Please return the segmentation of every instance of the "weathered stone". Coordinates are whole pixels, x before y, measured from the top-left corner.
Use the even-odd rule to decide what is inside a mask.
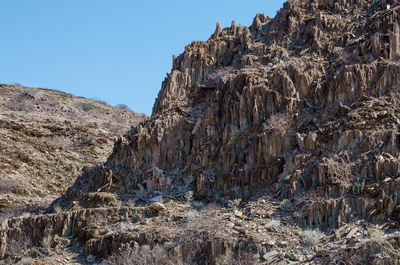
[[[19,228],[32,234],[37,244],[42,244],[47,226],[55,226],[51,234],[69,235],[74,231],[80,232],[87,253],[106,256],[116,251],[122,243],[133,242],[144,244],[167,241],[169,234],[159,231],[152,233],[157,226],[151,223],[165,217],[182,225],[190,215],[181,213],[171,216],[168,208],[148,200],[162,193],[164,198],[191,202],[193,207],[193,198],[233,206],[226,218],[236,225],[220,225],[229,229],[229,236],[208,239],[204,257],[211,262],[233,249],[253,249],[269,263],[286,261],[276,247],[284,248],[301,241],[300,235],[291,242],[288,237],[280,239],[276,235],[284,233],[286,223],[315,227],[346,227],[331,236],[335,243],[332,254],[354,264],[388,262],[400,258],[394,250],[382,248],[388,245],[372,238],[361,245],[362,226],[352,227],[345,226],[357,218],[382,223],[400,220],[399,200],[400,188],[400,137],[397,131],[400,124],[400,65],[398,60],[400,56],[400,11],[396,1],[339,0],[287,1],[273,20],[258,14],[249,28],[232,23],[229,28],[222,29],[218,23],[210,40],[192,42],[181,55],[173,57],[173,66],[163,83],[153,108],[152,117],[132,129],[116,142],[112,153],[104,164],[84,171],[65,195],[52,205],[61,207],[59,214],[8,221],[2,224],[0,253],[3,257],[8,239],[20,234]],[[126,212],[106,217],[113,223],[132,219],[131,212],[120,205],[124,197],[140,198],[145,205],[141,210],[149,217],[140,221],[142,227],[151,227],[146,231],[124,234],[111,230],[100,233],[98,227],[90,227],[90,207],[122,208]],[[301,262],[334,258],[321,249],[299,247]],[[249,208],[243,205],[257,199],[258,193],[267,192],[271,198]],[[272,220],[267,223],[266,216],[279,217],[282,222],[278,224]],[[272,197],[278,201],[266,207]],[[89,208],[74,213],[77,207]]]

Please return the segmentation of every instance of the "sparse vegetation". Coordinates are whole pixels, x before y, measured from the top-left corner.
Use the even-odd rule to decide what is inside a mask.
[[[32,241],[30,237],[25,235],[19,235],[7,242],[6,255],[7,256],[13,260],[20,257],[21,255],[31,247],[32,243]]]
[[[309,209],[313,208],[317,205],[326,201],[326,196],[322,196],[318,194],[315,190],[310,190],[308,191],[300,194],[296,197],[295,204],[295,209],[299,212],[305,212]]]
[[[257,264],[257,260],[252,253],[240,251],[239,250],[237,254],[229,255],[217,258],[216,263],[218,265],[252,265]]]
[[[9,182],[0,183],[0,217],[1,225],[0,256],[8,264],[49,264],[72,263],[113,265],[128,264],[192,265],[309,264],[397,264],[400,259],[399,143],[400,105],[399,36],[400,8],[384,8],[388,1],[376,6],[371,1],[311,1],[289,0],[273,19],[258,13],[250,28],[238,26],[233,22],[230,28],[220,28],[206,41],[197,41],[185,47],[184,53],[173,59],[173,66],[163,83],[153,108],[152,116],[143,120],[124,104],[115,107],[83,98],[32,88],[1,85],[0,154],[0,172],[6,175]],[[57,199],[46,211],[33,216],[33,206],[42,198]],[[25,111],[18,112],[5,108],[7,104]],[[33,251],[26,251],[32,245]]]
[[[280,204],[281,209],[286,210],[290,209],[293,205],[290,200],[286,199],[283,199]]]
[[[20,83],[16,82],[15,82],[9,85],[16,87],[21,88],[23,87]]]
[[[325,158],[323,162],[327,169],[328,177],[329,179],[333,184],[340,185],[347,187],[351,187],[353,179],[355,178],[354,171],[354,167],[355,167],[354,163],[349,162],[336,156],[326,159]]]
[[[342,50],[338,56],[337,61],[339,61],[346,64],[350,62],[352,58],[352,54],[344,50],[343,51]]]
[[[117,107],[117,108],[125,110],[130,110],[130,108],[125,104],[119,104],[115,106]]]
[[[352,190],[353,194],[358,195],[362,194],[364,191],[365,185],[365,181],[364,179],[361,183],[360,180],[357,180],[353,185],[353,186]]]
[[[86,112],[90,111],[93,107],[94,106],[90,103],[82,103],[81,106],[82,110]]]
[[[292,126],[292,122],[289,115],[287,114],[281,113],[277,113],[279,114],[272,114],[269,118],[263,125],[265,130],[278,132],[282,134],[286,133],[291,127]]]
[[[0,193],[10,193],[8,192],[15,193],[21,193],[24,187],[23,186],[19,181],[12,179],[11,179],[7,177],[3,174],[0,178]]]
[[[93,146],[95,144],[96,140],[94,137],[90,136],[88,137],[82,142],[82,146]]]
[[[185,264],[189,264],[194,261],[197,256],[204,251],[207,246],[209,242],[215,239],[218,233],[226,235],[229,233],[224,233],[225,221],[219,217],[215,216],[204,215],[200,215],[195,218],[189,220],[180,232],[176,235],[175,241],[181,248],[182,258]]]
[[[210,74],[207,74],[205,78],[206,83],[210,85],[215,85],[221,80],[226,80],[233,77],[235,69],[232,67],[225,67],[217,69],[215,71]]]
[[[309,229],[311,230],[305,230],[303,233],[303,238],[302,243],[306,246],[310,247],[314,246],[319,243],[320,240],[325,236],[321,231],[317,230],[313,230]]]
[[[273,219],[269,221],[265,226],[266,229],[270,231],[281,232],[280,225],[281,227],[281,224],[279,220]]]
[[[234,208],[234,209],[239,207],[242,200],[241,198],[235,198],[237,199],[230,200],[228,201],[227,206],[230,208]]]
[[[20,205],[6,208],[2,208],[0,211],[0,222],[1,222],[5,219],[21,216],[25,214],[29,214],[29,215],[38,213],[45,210],[45,209],[50,203],[50,201],[46,200],[42,200],[44,201],[38,201],[32,204],[24,205]]]
[[[136,248],[127,245],[122,247],[119,252],[112,255],[102,262],[101,265],[124,265],[128,264],[133,265],[184,265],[177,258],[172,255],[172,253],[166,250],[162,246],[157,245],[152,248],[145,245],[135,249]]]

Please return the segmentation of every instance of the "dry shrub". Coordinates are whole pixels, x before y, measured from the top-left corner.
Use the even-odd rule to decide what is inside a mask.
[[[329,180],[334,184],[340,185],[344,186],[348,188],[352,186],[352,182],[353,183],[355,178],[354,171],[355,164],[353,163],[347,162],[347,161],[336,156],[335,157],[324,159],[324,165],[326,166]]]
[[[23,187],[21,183],[19,181],[8,178],[3,175],[3,176],[0,177],[0,193],[10,193],[8,192],[16,193],[20,190],[24,188]]]
[[[224,81],[233,77],[235,69],[234,68],[229,66],[230,67],[225,67],[217,69],[212,73],[211,74],[207,74],[205,78],[206,83],[210,85],[214,85],[218,84],[219,81],[222,80]]]
[[[217,258],[216,263],[218,265],[252,265],[257,264],[257,260],[252,253],[240,251],[238,253],[233,255],[229,255]]]
[[[299,211],[303,212],[313,208],[317,205],[326,201],[327,197],[319,195],[315,190],[310,190],[310,191],[299,194],[296,198],[295,208]]]
[[[281,133],[285,133],[289,130],[292,125],[292,121],[289,115],[287,114],[281,113],[277,113],[279,114],[272,114],[269,118],[263,125],[265,130],[273,131]]]
[[[343,51],[339,53],[336,61],[339,62],[345,63],[346,64],[351,62],[353,56],[352,53],[350,53],[346,51]]]
[[[128,106],[125,104],[117,104],[116,107],[120,109],[126,110],[130,110],[129,106]]]
[[[185,226],[176,236],[175,241],[181,248],[181,252],[183,261],[187,264],[191,264],[198,256],[204,253],[209,243],[217,238],[217,235],[224,236],[229,236],[229,232],[224,229],[226,227],[225,222],[221,217],[209,215],[200,215],[190,219],[189,219]]]
[[[362,240],[361,242],[363,246],[364,249],[379,249],[380,256],[386,256],[394,258],[398,260],[400,260],[400,252],[393,246],[393,242],[390,242],[392,238],[391,237],[386,235],[383,230],[373,228],[369,228],[368,231],[368,237]]]
[[[81,105],[81,109],[86,112],[91,111],[89,110],[93,109],[93,105],[90,103],[82,103]]]
[[[34,203],[27,205],[20,205],[7,208],[2,208],[0,211],[0,223],[6,219],[8,219],[26,214],[35,214],[39,213],[43,211],[47,208],[50,203],[50,201],[44,200],[42,201],[38,201]]]
[[[19,258],[26,251],[32,246],[32,242],[31,238],[25,235],[20,235],[12,239],[7,242],[6,255],[7,256],[13,259]]]
[[[100,264],[103,265],[124,265],[128,264],[133,265],[184,265],[175,258],[161,246],[156,246],[151,249],[149,246],[142,246],[137,250],[130,246],[126,246],[121,248],[119,252],[109,257]]]
[[[303,234],[303,238],[302,243],[306,246],[310,247],[314,246],[319,243],[320,240],[325,236],[321,231],[317,230],[305,230]]]
[[[28,91],[22,91],[21,89],[21,91],[8,101],[4,104],[4,106],[11,110],[16,111],[27,111],[31,109],[30,104],[31,106],[30,100],[35,99],[35,97],[31,95]],[[22,88],[19,84],[18,86],[14,86],[17,88]]]
[[[27,212],[27,210],[25,207],[21,206],[14,206],[16,207],[2,208],[0,212],[0,222],[5,221],[3,220],[7,219],[20,216]]]
[[[24,100],[11,100],[4,103],[4,106],[10,110],[15,111],[27,111],[29,108],[29,104]]]

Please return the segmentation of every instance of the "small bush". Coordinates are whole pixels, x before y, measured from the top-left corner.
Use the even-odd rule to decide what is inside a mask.
[[[123,104],[120,104],[116,105],[117,108],[125,110],[130,110],[130,109],[127,105]]]
[[[343,51],[339,53],[337,59],[338,62],[341,62],[346,64],[351,62],[353,55],[350,53],[346,51]]]
[[[324,159],[324,163],[327,168],[327,171],[329,179],[333,184],[341,185],[349,188],[350,187],[352,186],[353,181],[356,177],[354,173],[355,164],[344,160],[337,156],[335,156],[331,158]]]
[[[221,217],[215,216],[204,215],[200,215],[196,217],[189,220],[188,221],[183,229],[176,235],[175,242],[181,247],[182,257],[183,261],[187,264],[191,264],[195,259],[199,255],[204,252],[209,242],[213,241],[216,237],[219,232],[226,236],[230,233],[224,230],[225,226],[226,228],[225,221]],[[207,208],[204,210],[207,211]]]
[[[190,211],[185,214],[187,219],[190,220],[192,220],[196,218],[197,216],[198,218],[199,213],[196,211]]]
[[[124,265],[128,264],[133,265],[184,265],[180,262],[169,253],[165,249],[160,246],[156,246],[151,249],[149,246],[142,246],[137,250],[129,245],[125,247],[121,248],[119,252],[109,257],[100,264],[103,265]]]
[[[82,103],[81,106],[82,110],[86,112],[91,110],[93,108],[92,104],[88,103]]]
[[[0,194],[5,193],[9,193],[9,192],[13,193],[17,193],[20,190],[24,188],[22,184],[19,181],[7,178],[4,175],[0,177]]]
[[[15,83],[10,84],[11,86],[18,87],[24,87],[19,83],[15,82]]]
[[[239,253],[233,255],[229,255],[217,258],[216,263],[218,265],[252,265],[257,264],[257,260],[252,253],[245,252],[239,251]]]
[[[227,204],[227,205],[230,209],[231,208],[235,209],[239,207],[242,201],[242,199],[240,198],[235,198],[237,199],[229,200]]]
[[[279,114],[272,114],[269,118],[264,124],[264,129],[266,130],[273,131],[281,133],[285,133],[289,130],[292,125],[292,122],[288,114],[277,113]]]
[[[27,205],[20,205],[7,208],[2,208],[0,211],[0,223],[6,219],[9,219],[15,217],[21,216],[25,214],[36,214],[41,212],[45,210],[48,206],[50,202],[46,200],[42,201]]]
[[[94,97],[90,99],[93,100],[105,105],[109,105],[106,101],[99,99],[101,98]]]
[[[32,241],[30,237],[24,235],[20,235],[12,239],[7,242],[6,255],[7,256],[13,259],[19,258],[22,254],[30,248],[32,244]]]
[[[279,220],[272,219],[272,220],[268,222],[265,226],[265,228],[269,231],[280,233],[281,231],[281,227],[280,229],[281,224]]]
[[[291,201],[287,199],[283,199],[280,204],[281,209],[284,210],[290,210],[288,209],[292,208],[293,205]]]
[[[96,141],[96,139],[92,136],[90,136],[85,139],[84,140],[81,145],[84,146],[91,146],[95,145]]]
[[[303,238],[302,243],[306,246],[310,247],[314,246],[319,243],[319,242],[325,235],[321,232],[318,230],[305,230],[303,236]]]
[[[310,191],[302,193],[297,195],[295,202],[295,206],[294,204],[296,210],[301,212],[305,212],[326,201],[327,200],[326,196],[322,196],[319,194],[314,190],[310,190]]]
[[[205,79],[205,83],[211,85],[216,85],[221,80],[225,81],[226,80],[233,77],[234,75],[234,71],[235,71],[233,67],[223,67],[225,68],[216,69],[213,73],[209,74],[206,75]]]

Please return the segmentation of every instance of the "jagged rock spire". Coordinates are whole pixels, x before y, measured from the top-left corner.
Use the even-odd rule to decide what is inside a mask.
[[[218,38],[221,34],[222,31],[219,20],[216,24],[216,26],[214,34],[213,33],[212,38]]]

